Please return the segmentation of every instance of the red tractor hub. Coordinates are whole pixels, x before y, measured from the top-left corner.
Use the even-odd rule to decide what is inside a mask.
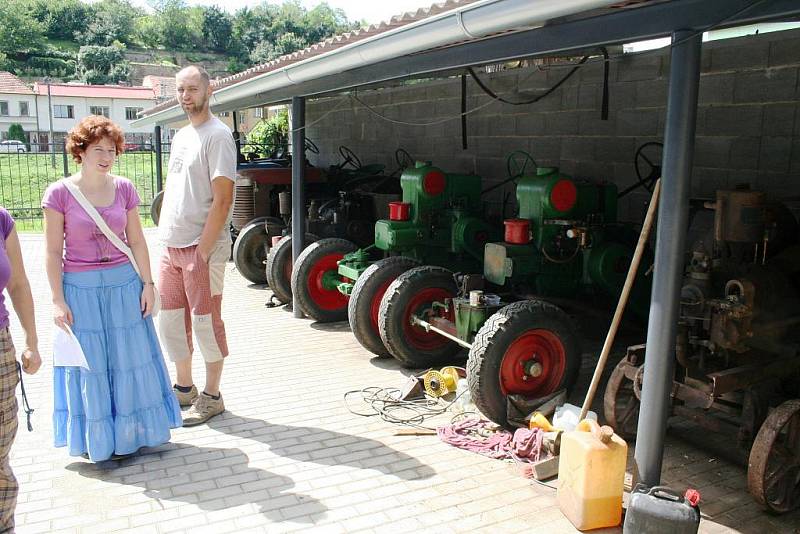
[[[511,343],[503,357],[500,369],[500,385],[503,395],[519,394],[529,397],[543,396],[553,392],[562,381],[566,368],[566,351],[560,339],[550,330],[537,329],[526,332]]]
[[[442,302],[453,297],[452,293],[442,288],[431,287],[422,290],[411,298],[403,314],[403,331],[409,343],[419,350],[426,351],[434,350],[451,342],[445,338],[433,332],[427,332],[421,327],[412,325],[411,320],[412,315],[417,315],[429,322],[432,315],[444,316],[449,314],[438,315],[436,310],[431,309],[433,302]],[[454,319],[448,316],[451,321]]]
[[[309,294],[311,298],[321,309],[328,310],[332,310],[339,309],[347,305],[347,296],[338,291],[337,286],[343,280],[338,274],[338,261],[343,258],[343,254],[335,253],[323,256],[311,267],[307,281]]]

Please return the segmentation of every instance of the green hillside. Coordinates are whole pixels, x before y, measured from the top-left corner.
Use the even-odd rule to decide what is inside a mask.
[[[215,77],[235,73],[254,65],[300,49],[333,35],[357,28],[360,24],[347,19],[342,10],[333,9],[324,3],[308,11],[296,0],[291,0],[279,5],[265,2],[252,8],[243,8],[231,14],[215,6],[189,6],[182,0],[152,0],[152,9],[142,9],[125,0],[102,0],[91,4],[80,0],[18,0],[0,4],[0,68],[27,79],[51,78],[64,81],[77,80],[89,83],[139,82],[144,74],[171,74],[170,70],[189,63],[203,63]]]

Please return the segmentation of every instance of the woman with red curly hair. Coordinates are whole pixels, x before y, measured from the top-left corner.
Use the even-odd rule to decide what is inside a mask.
[[[68,133],[66,148],[80,166],[79,172],[48,187],[42,200],[46,229],[46,269],[53,297],[56,325],[76,336],[86,357],[88,367],[54,367],[54,440],[57,447],[67,446],[71,456],[84,456],[96,462],[134,453],[140,448],[160,445],[170,440],[170,429],[181,426],[180,409],[172,390],[151,315],[155,298],[148,251],[137,208],[140,200],[134,186],[128,179],[110,174],[116,159],[123,150],[124,137],[120,128],[106,117],[90,116],[85,118]],[[110,241],[68,189],[73,183],[116,235],[128,244],[140,269],[141,279],[127,256]]]

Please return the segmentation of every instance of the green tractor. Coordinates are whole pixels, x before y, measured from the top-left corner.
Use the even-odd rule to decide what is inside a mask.
[[[428,163],[417,162],[413,168],[406,169],[401,178],[402,201],[389,203],[389,218],[376,222],[374,245],[361,249],[348,240],[334,238],[318,240],[303,250],[292,271],[292,292],[295,303],[310,317],[321,322],[339,321],[348,318],[356,339],[366,348],[375,354],[388,356],[388,352],[381,340],[378,328],[377,313],[384,291],[396,277],[421,263],[446,266],[458,271],[473,272],[481,269],[484,244],[499,238],[501,232],[482,219],[481,180],[480,176],[446,173]]]
[[[617,223],[617,190],[613,184],[578,183],[554,168],[541,168],[517,180],[518,219],[505,220],[505,241],[485,243],[482,279],[479,275],[455,276],[453,271],[438,266],[420,265],[401,274],[387,287],[378,311],[378,330],[388,351],[406,367],[423,368],[444,364],[463,348],[468,348],[468,382],[475,405],[491,420],[506,425],[508,397],[540,398],[575,384],[581,358],[579,336],[571,318],[554,302],[588,300],[598,296],[616,298],[620,292],[639,236],[631,225]],[[634,286],[629,305],[639,316],[647,316],[650,282],[641,274]],[[499,296],[484,292],[486,281],[513,304],[502,303]]]

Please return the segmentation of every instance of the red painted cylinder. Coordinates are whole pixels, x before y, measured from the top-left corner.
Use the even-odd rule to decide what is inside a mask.
[[[398,201],[389,202],[389,219],[395,221],[406,221],[410,219],[410,210],[412,204]]]
[[[530,221],[526,219],[508,219],[504,221],[505,231],[505,242],[512,244],[516,244],[523,245],[529,243],[530,239]]]

